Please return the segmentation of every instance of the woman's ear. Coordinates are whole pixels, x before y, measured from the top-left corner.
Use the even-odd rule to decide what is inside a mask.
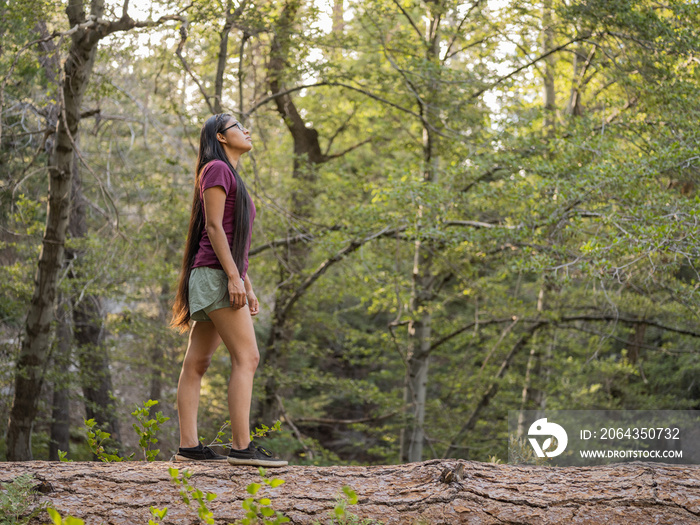
[[[225,138],[221,133],[217,133],[216,135],[217,139],[220,143],[224,144],[226,143],[226,139]]]

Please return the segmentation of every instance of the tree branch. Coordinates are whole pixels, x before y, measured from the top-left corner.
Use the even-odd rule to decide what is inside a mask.
[[[574,43],[581,41],[585,41],[593,35],[584,35],[572,39],[567,42],[566,43],[551,49],[525,64],[521,66],[487,86],[479,90],[469,97],[471,101],[508,79],[512,77],[521,71],[526,69],[553,54],[565,48]]]
[[[460,328],[441,338],[429,346],[428,352],[431,352],[443,344],[455,337],[477,326],[487,326],[495,324],[500,324],[514,321],[518,316],[511,316],[503,318],[481,321],[476,321],[468,324]]]
[[[397,229],[384,228],[378,232],[361,239],[352,240],[347,246],[321,263],[314,273],[308,276],[304,282],[300,285],[294,293],[280,309],[279,319],[285,319],[294,304],[300,299],[313,283],[317,280],[335,263],[343,259],[344,257],[353,252],[366,243],[380,237],[394,235],[397,233]],[[404,226],[401,230],[405,229]]]
[[[346,228],[344,226],[338,225],[334,225],[316,234],[304,233],[291,237],[270,241],[260,246],[258,246],[249,250],[249,256],[256,255],[268,249],[278,246],[293,244],[299,242],[307,242],[312,240],[317,236],[327,232],[336,231]]]
[[[483,174],[480,175],[461,190],[460,190],[462,194],[468,191],[475,185],[493,175],[497,172],[507,168],[504,166],[496,165],[486,170]]]
[[[688,336],[700,338],[700,332],[684,328],[679,328],[663,324],[661,322],[643,318],[628,317],[617,315],[595,315],[588,314],[584,315],[563,316],[557,319],[549,319],[545,320],[541,319],[523,318],[520,322],[525,324],[534,323],[545,323],[557,326],[562,323],[578,321],[605,322],[615,321],[630,324],[644,324],[648,326],[652,326],[663,330]],[[488,320],[468,323],[468,324],[444,336],[432,343],[428,351],[431,352],[437,348],[460,334],[472,329],[476,326],[487,326],[495,324],[500,324],[516,320],[517,316],[508,317]]]
[[[442,60],[443,63],[451,56],[450,53],[452,47],[460,34],[461,29],[464,22],[468,19],[471,14],[473,10],[481,4],[483,0],[476,0],[472,5],[467,11],[455,30],[454,34],[447,47],[445,51],[445,55]],[[464,49],[463,47],[460,51]]]
[[[502,378],[508,369],[513,358],[519,350],[525,346],[537,330],[548,324],[547,320],[539,320],[522,335],[504,359],[493,381],[481,398],[465,423],[453,438],[443,457],[446,458],[456,450],[455,446],[458,440],[466,433],[473,429],[480,413],[489,403],[499,389],[498,380]]]
[[[206,92],[204,88],[192,71],[186,61],[182,53],[186,41],[188,37],[186,20],[185,20],[180,28],[180,41],[176,50],[176,53],[186,71],[193,80],[197,86],[212,114],[216,114],[216,110],[210,101],[210,97]]]
[[[405,17],[416,32],[420,39],[423,40],[423,35],[410,16],[404,9],[397,0],[393,0],[395,5],[397,6]]]
[[[489,228],[506,229],[513,230],[518,229],[522,229],[523,225],[506,225],[495,223],[489,223],[477,221],[473,221],[469,220],[463,221],[453,220],[455,221],[445,221],[443,224],[446,226],[468,226],[476,228]]]
[[[287,94],[307,88],[323,86],[330,86],[341,87],[359,92],[373,99],[395,108],[402,112],[407,113],[422,120],[422,116],[416,113],[411,110],[389,101],[365,89],[342,83],[333,81],[322,81],[316,83],[298,86],[286,89],[268,96],[252,105],[251,109],[240,115],[245,119],[260,107],[270,101]]]
[[[324,160],[326,161],[337,158],[341,157],[346,154],[362,146],[363,145],[372,141],[374,137],[369,137],[361,142],[354,145],[340,152],[329,155],[324,155]]]
[[[297,423],[315,423],[327,425],[350,425],[375,422],[391,418],[398,414],[400,412],[395,411],[393,412],[377,416],[354,419],[340,419],[324,418],[304,417],[296,418]]]

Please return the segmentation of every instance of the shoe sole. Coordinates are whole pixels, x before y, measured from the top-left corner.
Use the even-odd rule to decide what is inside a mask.
[[[174,459],[174,461],[179,462],[194,462],[199,461],[214,462],[218,462],[228,460],[225,456],[221,458],[203,459],[198,459],[188,458],[188,457],[177,454],[175,454]]]
[[[284,460],[268,460],[249,458],[239,458],[227,457],[228,463],[235,466],[247,466],[276,467],[280,467],[287,466],[288,462]]]

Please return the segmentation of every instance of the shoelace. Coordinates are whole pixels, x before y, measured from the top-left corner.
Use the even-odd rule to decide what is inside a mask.
[[[272,453],[261,446],[256,446],[256,449],[265,455],[269,457],[272,457]]]

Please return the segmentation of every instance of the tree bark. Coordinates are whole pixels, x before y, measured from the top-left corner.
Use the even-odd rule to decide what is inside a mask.
[[[52,365],[58,376],[54,378],[49,447],[49,460],[58,460],[58,450],[69,452],[70,434],[70,421],[69,406],[70,382],[66,381],[72,352],[73,340],[71,309],[69,297],[60,297],[57,309],[56,345],[52,361]],[[42,67],[48,80],[53,83],[60,83],[59,79],[61,67],[59,52],[54,41],[49,40],[39,44],[39,53],[38,60]],[[59,119],[60,105],[57,99],[53,97],[46,106],[46,129],[55,129]],[[45,21],[39,21],[36,26],[36,32],[43,38],[49,37],[49,32]],[[52,138],[48,138],[45,147],[46,152],[50,158],[54,143]]]
[[[375,519],[386,525],[427,523],[432,525],[516,523],[538,525],[580,523],[592,525],[659,523],[679,525],[697,524],[700,510],[700,466],[640,462],[594,467],[573,467],[519,466],[477,462],[433,460],[409,465],[333,467],[294,466],[268,470],[268,478],[281,478],[286,482],[272,491],[264,485],[256,497],[271,497],[273,508],[285,514],[292,524],[327,523],[343,486],[348,485],[357,492],[358,503],[345,509],[361,519]],[[164,523],[192,524],[201,523],[195,510],[186,507],[170,479],[168,466],[184,469],[184,465],[164,462],[92,463],[67,463],[31,462],[3,464],[0,482],[10,482],[22,473],[33,473],[40,484],[39,502],[47,502],[64,516],[70,515],[83,519],[87,525],[130,525],[147,522],[151,518],[149,506],[169,509]],[[228,524],[245,517],[240,503],[247,497],[246,486],[261,480],[256,468],[222,465],[187,464],[192,485],[217,497],[207,504],[217,525]],[[444,472],[452,473],[453,481],[446,484]]]
[[[639,358],[640,352],[643,345],[647,326],[641,323],[634,326],[632,333],[630,334],[627,346],[628,354],[628,358],[631,364],[636,365]]]
[[[8,429],[8,460],[32,460],[31,443],[32,426],[37,414],[39,396],[43,385],[45,364],[49,349],[50,326],[54,318],[54,308],[59,270],[63,263],[65,239],[69,216],[73,152],[73,142],[77,136],[80,117],[80,105],[91,74],[99,38],[89,35],[91,28],[74,32],[64,68],[65,75],[62,90],[64,116],[59,119],[55,148],[49,160],[49,196],[47,208],[47,218],[34,286],[34,290],[27,318],[25,335],[16,365],[15,382],[15,394]],[[70,0],[66,10],[72,27],[86,20],[81,0]],[[103,12],[103,0],[92,0],[92,14],[100,19]]]
[[[49,460],[59,461],[58,450],[69,452],[70,434],[70,418],[69,403],[70,383],[68,377],[73,339],[70,301],[66,297],[62,297],[59,302],[57,319],[58,323],[56,333],[56,348],[52,357],[52,365],[58,376],[54,379],[53,388],[52,415],[50,429],[49,452]]]

